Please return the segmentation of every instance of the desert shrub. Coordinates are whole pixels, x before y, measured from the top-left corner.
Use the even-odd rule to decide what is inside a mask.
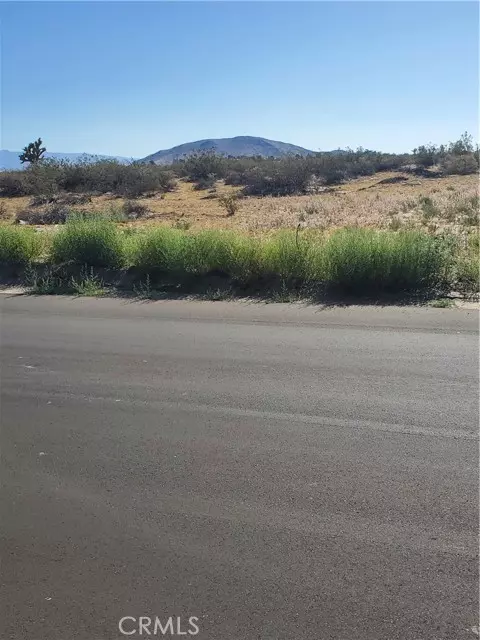
[[[33,196],[30,200],[29,205],[31,207],[38,207],[46,205],[57,201],[58,197],[56,196],[46,195],[42,194],[38,194]]]
[[[133,219],[144,218],[149,214],[149,210],[147,205],[143,203],[139,202],[135,200],[126,200],[123,205],[122,209],[125,216],[129,219]]]
[[[403,164],[409,160],[409,154],[381,154],[381,156],[378,160],[375,167],[377,171],[386,171],[399,170]]]
[[[465,154],[457,155],[449,154],[442,160],[441,165],[442,171],[446,174],[451,174],[466,175],[478,172],[479,167],[476,159],[473,153],[467,153]]]
[[[60,172],[60,166],[57,161],[50,159],[43,159],[38,162],[30,164],[28,168],[24,170],[25,176],[28,186],[28,195],[34,195],[52,198],[56,196],[60,188],[60,182],[59,178]]]
[[[63,205],[53,204],[42,210],[32,208],[17,212],[15,219],[16,223],[25,223],[31,225],[43,225],[64,224],[71,212],[69,208]]]
[[[381,167],[398,167],[405,161],[405,155],[399,156],[395,162],[393,156],[366,150],[360,149],[356,151],[347,150],[328,153],[319,153],[305,157],[297,156],[289,156],[278,159],[260,159],[253,166],[249,166],[241,173],[237,171],[232,175],[228,175],[228,183],[244,185],[244,194],[264,196],[268,195],[277,196],[319,192],[326,185],[338,184],[345,180],[361,175],[371,175]]]
[[[194,189],[197,190],[205,190],[214,188],[216,183],[217,179],[216,175],[212,173],[205,177],[199,178],[197,180]]]
[[[243,178],[242,173],[236,170],[230,170],[226,173],[225,178],[225,184],[235,186],[239,186],[243,184]]]
[[[426,145],[422,145],[417,148],[413,149],[413,159],[415,164],[422,167],[427,168],[433,166],[438,160],[439,154],[439,150],[437,146],[430,143],[431,144]]]
[[[256,166],[246,170],[242,177],[242,184],[245,186],[243,191],[245,195],[258,195],[262,196],[267,195],[272,195],[273,186],[271,186],[272,178],[266,174],[264,166]]]
[[[65,161],[60,163],[59,172],[59,180],[63,189],[69,192],[91,192],[106,193],[113,190],[115,183],[115,172],[119,163],[112,161],[99,161],[91,164],[86,157],[75,162],[71,162]]]
[[[456,222],[468,226],[478,226],[479,222],[480,204],[479,195],[466,196],[461,193],[459,193],[452,197],[443,211],[443,215],[449,222]]]
[[[402,221],[395,215],[394,214],[388,224],[388,229],[392,231],[397,231],[401,229],[403,225]]]
[[[326,182],[324,178],[320,176],[312,175],[305,185],[305,194],[315,194],[321,192],[325,187]]]
[[[438,163],[441,167],[443,172],[447,174],[461,174],[465,175],[478,171],[478,161],[477,154],[478,150],[474,146],[472,136],[465,132],[459,139],[446,145],[437,146],[432,144],[422,145],[413,150],[413,161],[418,171],[429,168]]]
[[[44,241],[43,234],[37,233],[34,229],[3,224],[0,224],[0,264],[27,264],[38,258],[41,254],[44,246]]]
[[[227,216],[233,216],[238,210],[240,206],[240,198],[239,194],[235,193],[231,193],[229,194],[222,194],[218,199],[219,204],[224,207],[227,213]]]
[[[112,190],[116,194],[125,196],[129,198],[135,198],[145,194],[152,194],[158,192],[164,193],[173,190],[176,184],[172,173],[167,170],[162,170],[157,166],[137,163],[132,165],[122,165],[122,169],[119,173],[118,179]]]
[[[440,215],[440,211],[433,201],[431,197],[427,196],[419,196],[419,205],[423,216],[426,221],[432,218]]]
[[[473,138],[468,132],[464,132],[459,139],[453,142],[450,142],[446,150],[448,154],[457,155],[462,155],[474,153],[475,149],[473,142]]]
[[[183,231],[187,231],[192,225],[191,221],[187,219],[180,219],[175,222],[174,227],[175,228]]]
[[[73,163],[66,161],[59,163],[59,179],[62,189],[69,192],[88,193],[117,193],[122,188],[124,181],[127,166],[115,160],[100,160],[92,162],[87,158],[85,158]]]
[[[317,192],[324,185],[337,184],[345,180],[379,171],[411,167],[411,171],[422,173],[433,164],[443,163],[443,171],[454,173],[471,173],[477,171],[479,153],[468,134],[464,134],[459,140],[448,145],[423,145],[415,149],[413,154],[388,154],[361,148],[354,151],[350,149],[322,152],[306,156],[287,156],[280,158],[267,158],[259,156],[234,158],[221,156],[207,146],[203,150],[180,159],[167,167],[139,162],[125,164],[114,160],[86,157],[75,162],[48,160],[41,160],[23,171],[4,172],[0,174],[0,194],[7,196],[30,195],[45,195],[50,196],[62,191],[82,193],[109,193],[130,198],[134,198],[144,194],[163,193],[174,189],[176,176],[197,183],[198,188],[210,188],[215,180],[225,179],[227,184],[244,187],[247,194],[258,195],[285,195]]]
[[[36,195],[50,198],[63,191],[73,194],[98,193],[109,193],[130,197],[136,197],[145,193],[172,191],[176,187],[175,177],[172,171],[163,167],[138,163],[126,164],[113,160],[100,160],[94,161],[84,158],[75,162],[50,160],[42,160],[22,171],[0,173],[0,194],[6,196]]]
[[[177,187],[177,181],[174,172],[167,168],[161,168],[157,167],[158,190],[162,193],[173,192]]]
[[[244,193],[247,195],[258,195],[263,196],[267,195],[280,196],[305,193],[307,186],[311,180],[312,173],[306,159],[285,158],[287,159],[273,160],[246,171],[244,177]]]
[[[312,200],[312,201],[306,203],[303,209],[303,213],[305,217],[308,216],[318,215],[322,213],[323,209],[319,201]]]
[[[217,179],[222,179],[225,175],[227,161],[223,156],[216,154],[214,150],[206,150],[193,153],[182,159],[172,167],[179,176],[184,177],[193,182],[197,182],[201,180],[206,180],[213,175]]]
[[[63,205],[74,206],[78,206],[90,203],[93,201],[91,195],[82,193],[83,194],[74,194],[66,193],[56,198],[56,202]]]
[[[112,161],[104,161],[86,166],[86,189],[103,193],[111,192],[116,195],[133,198],[150,193],[172,191],[175,187],[175,182],[171,172],[154,165],[149,165],[138,163],[127,165]]]
[[[0,172],[0,195],[3,197],[16,197],[29,195],[28,183],[26,177],[25,171],[12,171],[10,172]]]
[[[69,218],[66,225],[54,235],[52,246],[51,255],[53,262],[71,262],[89,266],[120,267],[125,263],[125,252],[122,232],[117,227],[113,221],[93,215],[87,217],[78,215]]]
[[[144,194],[154,193],[159,185],[157,177],[148,165],[145,170],[133,171],[129,170],[121,172],[118,180],[113,189],[115,194],[124,196],[128,198],[136,198]]]

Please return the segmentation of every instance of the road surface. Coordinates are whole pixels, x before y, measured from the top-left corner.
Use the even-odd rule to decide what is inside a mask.
[[[115,300],[15,297],[1,295],[2,601],[3,638],[41,640],[113,640],[139,637],[139,617],[152,633],[155,618],[185,635],[194,630],[188,617],[198,618],[199,640],[474,640],[478,634],[477,547],[478,377],[476,311],[439,309],[357,308],[319,310],[313,307],[176,301],[144,303]]]

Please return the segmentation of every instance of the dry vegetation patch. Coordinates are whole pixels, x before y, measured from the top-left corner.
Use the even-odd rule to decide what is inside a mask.
[[[478,224],[478,177],[474,175],[427,178],[388,172],[365,178],[361,178],[333,187],[314,195],[267,197],[250,196],[241,199],[233,215],[229,215],[224,204],[226,198],[239,192],[239,188],[226,185],[218,180],[213,187],[203,190],[196,189],[193,183],[180,180],[175,191],[147,197],[129,200],[108,195],[93,196],[87,201],[75,201],[73,209],[103,212],[107,210],[127,213],[125,222],[135,225],[155,224],[178,225],[194,229],[237,229],[253,233],[284,228],[296,228],[299,224],[307,228],[326,229],[347,226],[371,227],[396,229],[403,228],[425,228],[432,231]],[[32,202],[30,197],[1,198],[2,209],[0,213],[4,221],[22,220],[22,212],[35,209],[39,218],[53,207],[51,203],[40,205]],[[64,205],[71,195],[60,196],[56,206]],[[35,216],[31,215],[28,219],[34,221]]]

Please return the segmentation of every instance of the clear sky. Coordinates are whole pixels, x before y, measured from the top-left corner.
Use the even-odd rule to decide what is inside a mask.
[[[294,143],[314,150],[361,146],[389,151],[406,151],[423,142],[448,142],[467,130],[478,138],[478,4],[474,2],[354,2],[22,2],[0,3],[2,59],[1,88],[1,148],[15,150],[41,135],[49,151],[98,153],[138,157],[185,142],[205,138],[253,135]]]

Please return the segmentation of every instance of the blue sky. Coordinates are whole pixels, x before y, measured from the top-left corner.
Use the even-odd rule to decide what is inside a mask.
[[[203,138],[256,135],[292,143],[316,150],[350,146],[402,151],[427,141],[446,142],[468,130],[478,138],[478,5],[474,2],[354,2],[32,2],[13,2],[0,4],[2,57],[1,92],[1,148],[16,150],[40,135],[50,151],[102,153],[138,157],[185,142]]]

